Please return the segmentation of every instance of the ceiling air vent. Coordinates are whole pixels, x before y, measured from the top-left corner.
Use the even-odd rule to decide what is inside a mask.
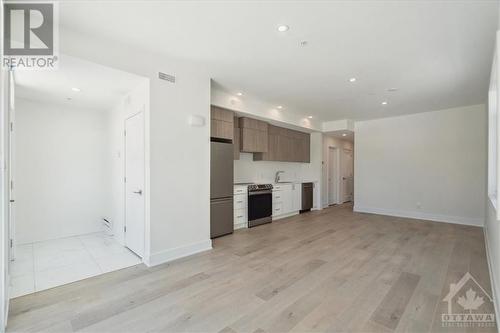
[[[161,79],[172,83],[175,83],[176,79],[175,76],[174,76],[161,72],[160,71],[158,76],[160,80]]]

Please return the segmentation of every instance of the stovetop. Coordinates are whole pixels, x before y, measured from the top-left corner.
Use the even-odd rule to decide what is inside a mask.
[[[253,184],[248,186],[248,190],[251,191],[268,190],[274,189],[272,184]]]

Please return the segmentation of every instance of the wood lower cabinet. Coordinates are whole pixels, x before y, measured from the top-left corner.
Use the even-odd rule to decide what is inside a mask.
[[[232,140],[234,139],[234,112],[211,105],[211,137],[219,139]]]
[[[268,151],[266,152],[254,154],[254,160],[259,161],[277,161],[310,163],[310,134],[270,125],[269,124],[268,134]]]

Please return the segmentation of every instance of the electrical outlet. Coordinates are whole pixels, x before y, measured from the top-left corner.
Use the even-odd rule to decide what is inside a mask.
[[[419,209],[423,208],[422,207],[422,206],[421,202],[417,202],[416,204],[416,208]]]

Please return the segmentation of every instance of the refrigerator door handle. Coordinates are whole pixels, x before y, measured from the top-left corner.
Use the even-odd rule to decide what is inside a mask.
[[[213,203],[217,203],[224,202],[233,201],[233,197],[226,197],[222,198],[210,199],[210,202]]]

